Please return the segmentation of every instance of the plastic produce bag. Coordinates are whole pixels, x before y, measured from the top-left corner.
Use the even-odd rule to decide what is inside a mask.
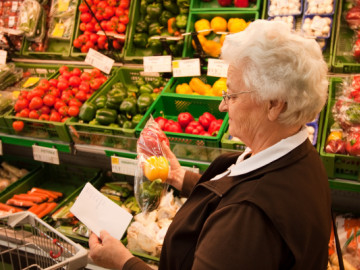
[[[162,142],[165,141],[169,146],[169,142],[166,136],[151,116],[141,133],[137,143],[138,165],[135,174],[134,190],[136,199],[142,211],[147,212],[154,210],[158,207],[161,199],[169,186],[165,182],[168,176],[170,170],[169,163],[162,149]]]
[[[24,31],[26,37],[33,37],[36,33],[38,23],[41,16],[42,10],[41,6],[37,1],[33,0],[25,0],[21,6],[20,8],[18,24],[18,29]]]
[[[71,0],[53,0],[49,17],[49,29],[48,34],[49,38],[64,39],[70,39],[73,33],[72,33],[74,28],[76,8],[77,1]]]

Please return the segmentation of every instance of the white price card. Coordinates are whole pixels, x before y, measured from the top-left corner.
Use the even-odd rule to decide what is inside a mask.
[[[113,237],[120,240],[125,232],[133,217],[130,213],[105,196],[89,183],[87,183],[84,187],[70,210],[73,214],[93,232],[99,237],[101,230],[105,230]]]
[[[58,150],[54,148],[44,147],[36,145],[34,145],[32,146],[33,150],[33,154],[34,160],[60,165],[59,159]]]
[[[111,156],[111,158],[112,172],[121,174],[133,176],[135,175],[135,171],[137,167],[137,160],[128,158],[124,158],[115,156]]]
[[[0,50],[0,64],[6,64],[7,55],[7,51],[4,50]]]
[[[172,70],[172,64],[171,60],[172,60],[171,56],[150,56],[146,57],[143,57],[144,68],[144,72],[171,72]]]
[[[0,139],[0,155],[4,155],[3,154],[2,142]]]
[[[193,59],[172,61],[173,75],[173,77],[186,77],[199,76],[201,75],[200,70],[200,60],[199,58],[195,58]]]
[[[97,68],[107,74],[109,74],[115,61],[112,59],[90,48],[89,53],[88,51],[87,55],[85,59],[85,62]]]
[[[223,60],[210,58],[209,57],[208,62],[207,76],[220,77],[227,77],[227,69],[228,71],[229,64],[226,64]]]

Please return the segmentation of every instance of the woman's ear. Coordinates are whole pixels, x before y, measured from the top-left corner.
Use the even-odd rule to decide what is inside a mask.
[[[287,106],[287,104],[285,101],[277,100],[271,100],[269,101],[268,102],[268,119],[271,121],[276,121],[281,113],[285,111]]]

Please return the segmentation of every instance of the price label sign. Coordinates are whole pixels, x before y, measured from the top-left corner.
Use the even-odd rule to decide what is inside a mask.
[[[90,48],[89,53],[88,51],[87,55],[85,59],[85,62],[102,71],[107,74],[109,74],[115,61],[112,59]]]
[[[7,51],[4,50],[0,50],[0,64],[6,64],[7,55]]]
[[[227,77],[227,72],[229,65],[224,62],[223,60],[217,59],[213,59],[209,58],[208,61],[208,65],[207,74],[208,76],[219,77]]]
[[[194,58],[196,59],[180,60],[172,61],[173,75],[173,77],[186,77],[199,76],[201,75],[200,70],[200,59],[198,58]]]
[[[119,157],[115,156],[111,156],[111,160],[112,172],[121,174],[133,176],[135,175],[135,171],[137,167],[137,160],[126,158]]]
[[[59,159],[58,150],[54,148],[42,147],[43,146],[34,145],[32,146],[33,150],[33,154],[34,160],[45,162],[58,165],[60,164]]]
[[[3,153],[2,142],[0,139],[0,154],[2,157]]]
[[[147,57],[143,57],[144,68],[144,72],[148,73],[149,72],[170,72],[172,71],[172,67],[171,56],[151,56]]]

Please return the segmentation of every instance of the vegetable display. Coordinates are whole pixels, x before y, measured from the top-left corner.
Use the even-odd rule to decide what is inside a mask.
[[[220,96],[222,95],[222,91],[226,91],[227,89],[226,82],[226,78],[220,78],[214,82],[212,86],[209,84],[205,83],[200,79],[195,77],[191,79],[189,83],[185,83],[179,84],[176,87],[175,92],[179,94],[205,95],[206,96]]]
[[[0,191],[2,191],[6,188],[11,184],[14,183],[22,177],[24,177],[27,173],[28,175],[28,170],[24,169],[20,169],[12,165],[11,165],[7,162],[3,161],[1,164],[0,171]]]

